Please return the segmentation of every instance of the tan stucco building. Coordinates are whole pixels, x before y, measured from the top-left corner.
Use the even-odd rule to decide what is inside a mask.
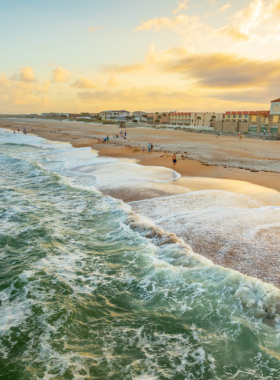
[[[170,124],[174,125],[197,126],[211,126],[212,121],[210,120],[218,121],[222,121],[222,113],[199,112],[172,112],[170,115]]]

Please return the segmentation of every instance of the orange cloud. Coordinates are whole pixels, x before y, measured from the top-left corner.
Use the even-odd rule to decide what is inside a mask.
[[[72,85],[71,83],[71,87],[79,88],[84,89],[98,89],[99,87],[96,83],[87,78],[80,76]]]
[[[60,67],[59,67],[56,69],[52,70],[52,81],[56,83],[64,82],[68,82],[71,78],[71,74],[70,71],[64,69]]]
[[[241,57],[236,57],[230,54],[216,53],[208,54],[192,55],[188,57],[177,57],[174,59],[170,58],[165,61],[157,60],[157,66],[166,72],[178,73],[182,74],[185,78],[196,80],[198,86],[206,88],[238,88],[264,86],[274,85],[279,84],[280,70],[280,60],[272,60],[268,61],[254,60]]]
[[[227,35],[233,39],[236,40],[244,42],[246,42],[250,40],[250,35],[247,34],[241,31],[241,29],[236,27],[232,26],[229,25],[221,29],[221,33],[223,33]]]
[[[37,92],[38,94],[47,93],[49,91],[50,83],[47,79],[42,85],[38,85],[37,88]]]
[[[137,63],[133,64],[120,66],[118,65],[108,65],[103,67],[103,72],[106,73],[112,73],[119,74],[126,73],[130,73],[138,71],[144,68],[144,64],[140,63]]]
[[[173,15],[174,14],[178,13],[184,9],[187,9],[188,7],[189,0],[184,0],[180,2],[179,1],[178,8],[173,11]]]
[[[119,83],[112,75],[107,82],[107,87],[114,88],[116,88],[118,85]]]
[[[10,83],[10,82],[5,76],[2,72],[0,75],[0,87],[8,87]]]
[[[20,73],[18,74],[14,74],[12,78],[13,80],[25,82],[31,83],[36,81],[36,78],[34,74],[33,70],[30,66],[26,66],[26,67],[19,68]]]
[[[157,17],[153,19],[151,19],[145,22],[143,21],[142,20],[142,24],[135,29],[137,31],[150,31],[153,27],[156,32],[166,29],[175,30],[176,30],[176,28],[184,26],[184,27],[191,23],[191,22],[195,22],[199,20],[199,18],[197,17],[192,17],[183,15],[179,15],[179,16],[172,18],[168,17],[162,18]]]

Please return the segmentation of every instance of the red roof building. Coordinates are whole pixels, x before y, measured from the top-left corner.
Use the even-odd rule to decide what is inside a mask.
[[[270,102],[280,102],[280,98],[277,99]]]

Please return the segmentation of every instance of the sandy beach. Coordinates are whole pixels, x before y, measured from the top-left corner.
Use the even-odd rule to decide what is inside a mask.
[[[240,142],[236,136],[223,136],[217,140],[216,135],[144,128],[134,128],[126,129],[127,139],[113,137],[120,134],[120,129],[113,125],[101,126],[92,124],[61,122],[42,120],[0,119],[0,127],[15,130],[25,127],[28,132],[52,141],[69,142],[75,147],[90,147],[101,156],[111,157],[145,166],[172,168],[172,155],[175,151],[179,159],[174,169],[181,177],[165,184],[158,183],[151,186],[102,188],[102,192],[129,203],[133,211],[158,221],[157,225],[185,240],[194,250],[210,259],[216,264],[237,270],[244,274],[256,277],[280,287],[280,258],[278,246],[273,243],[273,235],[278,234],[279,226],[273,225],[271,229],[272,239],[265,230],[256,237],[261,248],[255,249],[253,240],[247,239],[250,233],[248,226],[258,227],[258,210],[263,206],[280,206],[280,142],[253,138],[245,138]],[[230,217],[232,225],[223,231],[223,225],[226,221],[226,214],[212,216],[216,223],[213,230],[209,230],[206,239],[204,231],[197,227],[203,222],[199,220],[192,226],[192,219],[179,218],[171,223],[164,221],[154,212],[161,203],[163,210],[170,208],[168,197],[187,196],[190,191],[198,194],[202,191],[201,204],[209,194],[208,202],[229,207],[231,201],[224,197],[226,192],[248,197],[241,200],[240,213]],[[279,214],[273,215],[273,209],[267,217],[276,222]],[[148,154],[147,145],[153,141],[154,151]],[[108,134],[110,143],[100,143]],[[223,249],[230,240],[231,247],[227,250]],[[266,249],[272,240],[270,250]],[[247,204],[243,215],[244,202]],[[211,219],[204,222],[212,224]],[[250,214],[246,211],[249,206]],[[143,204],[136,203],[143,200]],[[184,224],[189,227],[183,229]]]
[[[280,191],[279,175],[280,171],[280,145],[278,141],[271,141],[254,138],[243,138],[240,142],[237,136],[222,136],[217,140],[216,135],[156,129],[152,128],[127,128],[127,139],[112,137],[120,134],[120,130],[117,126],[67,122],[60,122],[47,120],[25,119],[0,119],[0,127],[15,130],[25,127],[28,132],[52,141],[69,142],[75,147],[91,147],[99,151],[101,155],[120,158],[136,159],[139,164],[149,166],[160,166],[172,168],[172,155],[175,151],[179,159],[175,168],[177,172],[183,176],[228,179],[244,181]],[[153,142],[154,152],[148,153],[147,148],[149,142]],[[99,141],[109,135],[109,143],[101,144]]]

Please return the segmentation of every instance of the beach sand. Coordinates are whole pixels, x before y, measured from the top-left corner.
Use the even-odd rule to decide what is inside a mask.
[[[239,141],[237,136],[223,136],[218,140],[215,135],[177,131],[158,130],[150,128],[127,128],[127,139],[112,137],[120,133],[120,129],[113,125],[103,126],[91,124],[62,122],[30,119],[0,119],[0,127],[16,130],[25,127],[28,132],[52,141],[69,142],[75,147],[89,147],[99,152],[100,156],[114,157],[146,166],[166,167],[172,169],[172,155],[175,151],[179,159],[174,169],[181,174],[180,178],[165,184],[159,183],[140,187],[103,188],[102,192],[129,203],[134,211],[153,219],[153,215],[143,211],[135,201],[146,200],[150,203],[146,209],[158,207],[151,202],[156,198],[178,195],[185,195],[190,191],[229,192],[248,196],[267,206],[280,206],[280,142],[251,138],[245,138]],[[280,257],[278,245],[273,243],[273,235],[278,233],[278,227],[271,227],[271,239],[273,245],[269,250],[265,250],[270,240],[270,236],[267,231],[260,231],[258,236],[260,249],[254,249],[253,241],[240,236],[246,231],[246,223],[258,228],[258,214],[253,209],[248,220],[247,214],[233,217],[238,221],[233,231],[225,231],[223,239],[223,229],[218,226],[205,237],[203,231],[195,227],[181,229],[181,225],[191,225],[192,220],[180,219],[178,223],[158,223],[161,227],[185,239],[195,251],[207,257],[217,264],[237,270],[245,274],[256,277],[280,287]],[[233,247],[226,254],[223,250],[229,239]],[[153,142],[154,152],[147,153],[147,142]],[[109,143],[99,142],[108,135]],[[274,219],[273,209],[268,217]],[[275,214],[276,221],[279,214]]]

